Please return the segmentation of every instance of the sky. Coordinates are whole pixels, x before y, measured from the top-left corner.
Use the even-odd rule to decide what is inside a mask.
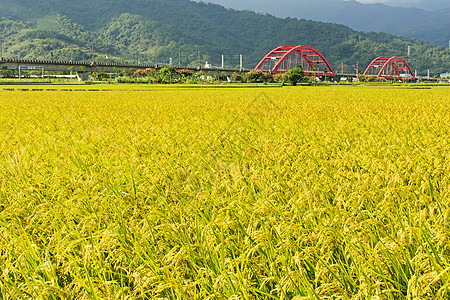
[[[413,6],[416,4],[422,2],[417,0],[416,1],[412,0],[372,0],[357,0],[358,2],[365,3],[373,4],[374,3],[382,3],[390,5],[399,5],[397,4],[404,5],[409,5]]]
[[[450,0],[357,0],[358,2],[370,4],[377,3],[382,3],[387,5],[396,6],[415,7],[422,8],[428,10],[434,10],[439,9],[446,8],[450,7]]]
[[[369,4],[380,3],[393,6],[410,7],[414,7],[421,8],[427,10],[436,10],[446,8],[450,8],[450,0],[356,0],[359,2]],[[238,8],[251,8],[252,3],[256,3],[259,1],[251,0],[242,0],[238,1],[240,5],[235,5],[237,2],[237,0],[200,0],[204,2],[209,2],[216,3],[222,5],[226,7],[232,7],[234,6]],[[275,4],[280,2],[277,0],[272,1]],[[343,1],[352,1],[350,0],[340,0]],[[265,0],[265,2],[271,2],[271,1]],[[195,1],[201,1],[197,0]]]

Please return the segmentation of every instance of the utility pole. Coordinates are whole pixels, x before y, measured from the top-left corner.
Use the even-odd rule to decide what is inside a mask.
[[[0,60],[4,59],[3,58],[3,35],[1,32],[0,35],[1,33],[0,38]],[[450,42],[449,40],[449,44],[450,46]],[[2,31],[3,33],[3,30]]]
[[[242,71],[243,67],[243,56],[244,55],[240,54],[240,71]]]
[[[202,64],[200,56],[200,51],[198,51],[199,67],[201,67]]]
[[[224,69],[224,55],[222,55],[222,63],[221,66],[222,64],[222,69]]]
[[[71,43],[70,52],[70,61],[72,64],[73,60],[73,46]]]
[[[181,51],[179,51],[179,58],[178,63],[178,67],[181,67]]]
[[[408,57],[410,57],[411,51],[411,46],[408,46],[408,55],[407,53]]]

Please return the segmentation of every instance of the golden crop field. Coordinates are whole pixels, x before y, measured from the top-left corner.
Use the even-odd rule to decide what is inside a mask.
[[[435,87],[431,89],[356,87],[238,88],[144,88],[140,91],[113,90],[93,91],[0,91],[0,299],[349,299],[354,300],[409,299],[450,299],[450,89]]]

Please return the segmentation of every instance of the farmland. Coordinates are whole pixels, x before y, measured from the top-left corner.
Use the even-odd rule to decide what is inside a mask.
[[[0,91],[0,298],[5,299],[410,299],[450,299],[450,88],[362,87],[179,88],[165,87],[136,90],[71,91]]]

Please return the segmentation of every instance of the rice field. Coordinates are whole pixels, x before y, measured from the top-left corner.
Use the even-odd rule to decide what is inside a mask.
[[[217,88],[147,88],[138,91],[131,88],[96,91],[0,91],[0,299],[349,299],[354,300],[409,299],[450,299],[450,89],[434,87],[430,89],[351,87]]]

